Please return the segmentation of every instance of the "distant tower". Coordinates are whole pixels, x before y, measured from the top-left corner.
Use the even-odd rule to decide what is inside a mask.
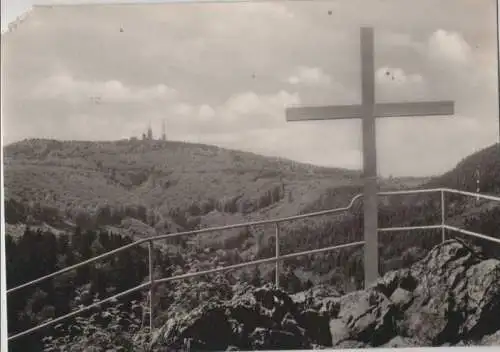
[[[165,120],[162,120],[162,137],[161,137],[163,141],[166,141],[166,135]]]
[[[148,140],[152,140],[153,139],[153,135],[151,125],[151,124],[150,122],[147,133],[147,138]]]

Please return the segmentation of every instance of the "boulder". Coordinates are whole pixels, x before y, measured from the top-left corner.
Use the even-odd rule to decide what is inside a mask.
[[[458,242],[452,242],[437,247],[425,258],[412,268],[412,275],[416,278],[420,278],[418,286],[413,292],[414,298],[412,303],[405,311],[405,326],[407,335],[416,337],[427,344],[436,345],[448,342],[453,344],[463,339],[479,339],[484,336],[500,329],[500,262],[496,260],[481,260],[472,252]]]
[[[297,304],[283,291],[269,287],[264,287],[243,292],[239,295],[235,295],[232,300],[208,303],[184,316],[170,319],[163,328],[161,341],[157,343],[173,349],[181,349],[185,348],[187,338],[190,342],[190,347],[195,349],[212,350],[225,350],[229,348],[250,349],[274,349],[278,348],[299,349],[306,349],[310,347],[309,339],[306,335],[306,330],[298,322],[304,320],[297,308]]]
[[[415,347],[422,347],[417,341],[408,337],[406,337],[396,336],[388,342],[382,346],[380,347],[389,348],[396,348]]]
[[[202,302],[201,306],[184,315],[172,317],[163,328],[158,340],[165,350],[183,350],[187,339],[192,349],[204,350],[299,349],[330,347],[340,348],[433,346],[482,345],[491,345],[500,343],[500,261],[482,258],[471,248],[458,241],[448,241],[437,246],[422,259],[409,268],[389,272],[364,291],[356,291],[340,297],[334,289],[322,288],[290,296],[283,291],[272,287],[257,288],[240,286],[231,300]]]
[[[389,299],[380,292],[372,290],[373,291],[358,291],[347,295],[341,298],[340,303],[340,310],[337,317],[330,322],[330,329],[332,336],[332,345],[335,346],[345,340],[353,340],[358,341],[375,346],[379,346],[389,341],[395,334],[395,308]]]
[[[398,287],[392,294],[390,297],[390,300],[395,307],[399,310],[405,310],[411,303],[413,299],[413,297],[412,293],[400,287]]]

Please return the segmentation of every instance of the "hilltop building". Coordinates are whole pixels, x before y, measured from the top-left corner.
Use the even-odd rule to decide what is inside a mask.
[[[154,140],[152,128],[150,123],[146,132],[142,133],[142,140],[145,141],[149,141]],[[166,141],[166,131],[165,122],[163,119],[161,128],[162,132],[161,135],[161,139],[162,141]],[[135,137],[131,137],[131,139],[138,139]]]
[[[153,135],[151,126],[151,122],[148,127],[147,135],[147,139],[149,140],[153,140]]]

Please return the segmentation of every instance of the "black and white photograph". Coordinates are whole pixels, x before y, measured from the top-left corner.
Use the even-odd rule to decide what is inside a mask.
[[[3,0],[1,45],[2,221],[2,335],[7,352],[213,351],[355,349],[421,347],[500,346],[500,152],[498,2],[494,0],[409,0],[65,1]]]

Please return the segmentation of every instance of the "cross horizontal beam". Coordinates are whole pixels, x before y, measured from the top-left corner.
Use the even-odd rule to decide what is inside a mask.
[[[374,106],[374,117],[398,117],[421,116],[442,116],[454,114],[454,101],[424,101],[421,102],[385,103],[376,103]],[[308,106],[292,107],[286,108],[286,120],[290,122],[294,121],[319,120],[330,120],[345,119],[362,118],[363,114],[362,105],[336,105],[334,106]]]

